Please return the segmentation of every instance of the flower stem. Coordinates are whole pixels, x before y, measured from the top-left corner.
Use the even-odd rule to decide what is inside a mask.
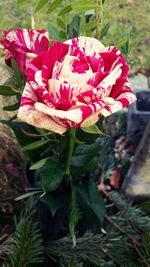
[[[96,31],[96,39],[97,39],[99,40],[101,32],[102,24],[103,13],[102,15],[103,11],[103,7],[102,0],[96,0],[96,4],[100,7],[99,8],[95,10],[96,22],[97,22]]]
[[[70,166],[72,158],[73,151],[74,147],[75,139],[76,130],[75,128],[71,128],[70,131],[70,136],[69,149],[67,158],[66,167],[66,175],[69,176],[70,176]]]

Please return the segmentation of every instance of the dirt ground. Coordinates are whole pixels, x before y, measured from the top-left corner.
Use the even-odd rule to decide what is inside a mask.
[[[23,167],[24,165],[24,156],[19,146],[16,141],[12,131],[7,127],[0,123],[0,236],[1,238],[2,225],[6,225],[7,223],[7,219],[13,215],[16,204],[15,197],[24,191]],[[2,109],[3,105],[6,100],[1,95],[0,98],[0,120],[8,120],[10,116],[10,115]],[[4,78],[2,73],[1,72],[0,78],[1,82],[3,82]]]

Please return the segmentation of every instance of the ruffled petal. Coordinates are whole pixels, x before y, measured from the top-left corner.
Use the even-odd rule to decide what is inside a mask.
[[[105,107],[101,109],[100,113],[105,117],[111,115],[113,113],[118,111],[131,104],[135,101],[136,101],[136,97],[133,93],[128,91],[127,93],[126,91],[126,86],[124,90],[122,90],[122,93],[117,97],[116,98],[113,104],[106,105]]]
[[[47,115],[43,113],[36,110],[34,106],[35,102],[37,101],[37,97],[33,90],[31,86],[27,83],[25,87],[21,101],[21,104],[18,113],[17,117],[23,121],[24,121],[27,123],[39,128],[43,128],[51,131],[56,133],[63,134],[67,129],[67,128],[57,123],[51,118]]]
[[[70,121],[76,123],[78,126],[79,128],[80,123],[88,117],[102,108],[105,104],[106,103],[102,100],[98,101],[89,105],[79,107],[69,110],[66,111],[62,110],[58,110],[51,108],[44,104],[39,102],[35,103],[35,108],[39,111],[44,113],[52,117],[58,117],[59,119]]]
[[[79,48],[82,52],[83,53],[87,56],[94,56],[99,58],[99,54],[102,52],[106,51],[106,49],[104,45],[101,42],[94,38],[88,37],[84,37],[82,36],[80,37],[68,40],[65,43],[77,48]]]
[[[56,61],[61,62],[64,57],[68,52],[69,50],[69,46],[66,44],[59,42],[54,42],[49,48],[44,58],[42,69],[42,74],[43,82],[46,84],[48,80],[52,77],[53,69],[55,65]]]

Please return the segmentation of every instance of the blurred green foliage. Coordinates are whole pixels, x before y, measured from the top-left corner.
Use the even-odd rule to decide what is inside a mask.
[[[128,60],[130,67],[131,73],[139,71],[144,71],[144,69],[149,68],[150,40],[149,30],[150,20],[150,5],[149,1],[137,0],[106,0],[105,3],[103,12],[102,27],[110,23],[110,28],[107,35],[103,38],[103,42],[107,45],[112,45],[119,46],[120,39],[124,38],[125,32],[129,29],[131,30],[130,37],[129,51]],[[58,27],[57,24],[58,14],[60,10],[60,7],[66,7],[73,3],[71,0],[67,0],[59,1],[59,5],[53,12],[49,13],[46,11],[50,10],[51,5],[54,1],[51,0],[47,1],[43,1],[44,5],[39,11],[35,11],[37,7],[39,1],[35,0],[7,0],[0,3],[0,32],[5,29],[10,29],[18,27],[22,27],[31,28],[31,25],[33,25],[33,19],[35,22],[35,28],[46,28],[48,22],[53,24],[54,26]],[[72,12],[66,13],[62,18],[66,24],[70,22],[73,16],[74,11],[70,11]]]

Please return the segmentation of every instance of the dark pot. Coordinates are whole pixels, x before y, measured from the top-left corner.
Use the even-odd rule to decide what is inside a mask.
[[[41,200],[39,198],[36,205],[36,211],[35,220],[38,221],[39,225],[44,241],[48,241],[57,239],[63,237],[67,234],[68,234],[68,226],[67,228],[68,222],[67,220],[69,212],[69,208],[62,208],[57,211],[56,211],[55,215],[52,215],[52,213],[48,205]],[[31,171],[29,168],[30,165],[27,163],[25,167],[25,175],[27,182],[28,186],[31,188],[35,188],[40,189],[40,183],[34,178],[38,175],[34,172],[36,171]],[[51,193],[55,195],[65,194],[68,189],[61,187],[61,191],[60,189],[53,192]]]

